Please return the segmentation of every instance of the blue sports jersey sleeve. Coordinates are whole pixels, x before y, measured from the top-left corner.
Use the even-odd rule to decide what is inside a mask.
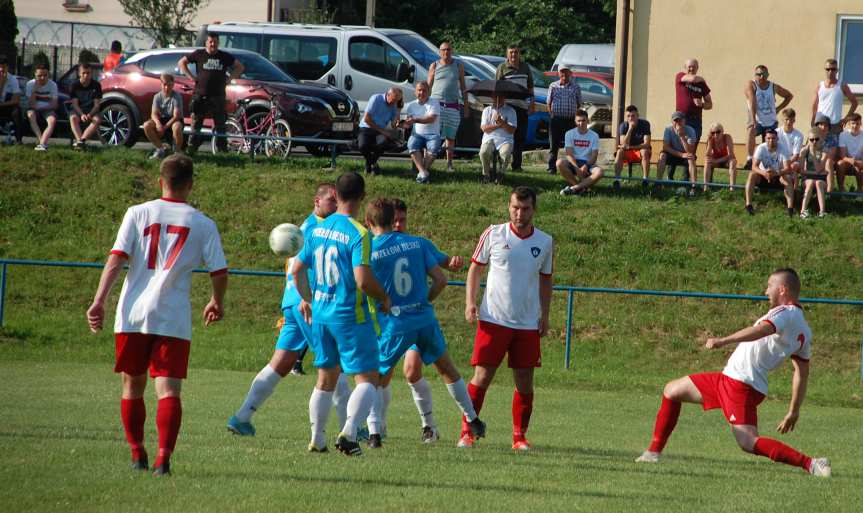
[[[441,266],[445,266],[449,258],[447,254],[440,251],[433,242],[427,239],[423,238],[422,240],[425,247],[433,256],[434,261]]]

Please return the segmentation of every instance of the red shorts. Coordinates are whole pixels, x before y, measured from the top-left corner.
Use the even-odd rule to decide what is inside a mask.
[[[747,384],[729,377],[719,372],[694,374],[688,376],[699,390],[703,399],[703,410],[721,408],[726,419],[733,425],[750,425],[757,426],[757,407],[766,396]]]
[[[114,372],[121,372],[134,376],[143,375],[149,367],[151,377],[168,377],[182,379],[186,379],[190,348],[190,341],[182,339],[157,335],[134,333],[115,333],[115,347],[116,351]]]
[[[515,329],[479,320],[471,362],[472,366],[480,365],[492,367],[497,367],[501,364],[504,354],[508,354],[508,368],[530,368],[541,367],[540,337],[538,330]]]
[[[628,149],[629,150],[624,150],[623,163],[627,164],[634,163],[640,163],[642,160],[642,155],[640,150]]]

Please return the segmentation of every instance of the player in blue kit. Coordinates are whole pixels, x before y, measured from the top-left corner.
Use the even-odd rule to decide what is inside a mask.
[[[367,417],[376,396],[375,388],[379,383],[377,334],[374,310],[369,308],[368,295],[380,302],[382,312],[389,311],[390,299],[376,279],[370,267],[371,235],[355,218],[365,194],[363,177],[350,171],[341,175],[336,182],[337,211],[312,229],[293,265],[292,274],[302,300],[299,306],[305,320],[311,323],[312,335],[310,346],[315,355],[314,363],[318,370],[318,380],[309,402],[312,436],[310,451],[326,451],[325,427],[333,399],[333,394],[340,372],[354,375],[356,385],[348,401],[346,422],[336,441],[336,448],[347,455],[361,455],[361,450],[357,440],[357,425]],[[307,267],[315,270],[313,295],[306,272]]]
[[[393,231],[394,208],[391,200],[377,199],[366,206],[366,221],[375,236],[372,243],[371,263],[372,269],[392,301],[389,313],[381,316],[382,333],[378,341],[380,352],[380,369],[383,387],[390,383],[395,364],[411,347],[417,350],[424,364],[434,364],[446,383],[448,390],[466,417],[473,435],[481,438],[485,433],[485,425],[476,415],[465,384],[447,352],[445,339],[436,319],[432,302],[447,285],[447,280],[439,266],[440,258],[432,249],[434,245],[425,239]],[[378,399],[373,405],[368,421],[370,434],[369,447],[381,447],[381,420],[384,416],[382,399]],[[430,289],[426,278],[431,277],[432,284]]]
[[[248,393],[241,407],[227,422],[227,430],[242,436],[254,436],[256,431],[250,419],[274,391],[281,379],[287,375],[306,349],[311,336],[311,328],[303,319],[298,309],[301,299],[294,285],[290,270],[291,258],[286,263],[286,283],[281,304],[283,315],[278,324],[278,334],[273,355],[268,364],[255,376]],[[306,239],[310,234],[311,230],[336,210],[335,184],[323,183],[316,188],[313,213],[309,215],[300,227]],[[351,391],[346,376],[341,374],[333,397],[333,401],[342,427],[346,420],[347,400]],[[314,271],[311,267],[308,272],[310,282],[314,283]]]

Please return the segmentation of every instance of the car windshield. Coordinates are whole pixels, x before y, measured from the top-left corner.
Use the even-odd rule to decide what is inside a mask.
[[[456,59],[463,63],[465,69],[465,73],[472,76],[478,80],[485,80],[494,79],[494,75],[491,71],[484,67],[476,64],[467,59]]]
[[[413,34],[404,33],[390,35],[391,39],[405,50],[421,65],[427,70],[432,63],[436,61],[439,57],[437,49],[429,42],[420,36]]]
[[[278,82],[297,83],[296,79],[279,68],[271,62],[258,54],[246,53],[236,53],[235,56],[240,60],[244,67],[244,70],[241,76],[242,79],[261,81]]]

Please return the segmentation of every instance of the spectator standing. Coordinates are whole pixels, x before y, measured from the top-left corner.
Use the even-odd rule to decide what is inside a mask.
[[[27,116],[32,130],[37,139],[36,151],[47,151],[48,142],[56,126],[57,119],[56,110],[58,106],[58,89],[56,83],[48,78],[48,69],[46,65],[40,63],[36,65],[35,78],[27,83],[25,93],[28,99],[28,105]],[[40,122],[44,122],[47,126],[43,132],[40,128]]]
[[[20,144],[23,134],[23,129],[20,114],[20,103],[21,91],[18,82],[17,77],[8,73],[8,63],[5,56],[0,56],[0,122],[4,123],[4,127],[7,135],[7,144],[16,141]]]
[[[549,146],[548,169],[549,174],[556,174],[556,164],[558,152],[564,141],[564,135],[575,126],[574,120],[576,111],[582,108],[582,95],[580,86],[572,78],[572,71],[568,65],[564,64],[559,67],[560,80],[550,85],[547,100],[548,111],[550,116],[549,133]]]
[[[841,132],[839,136],[839,154],[836,168],[837,184],[840,192],[844,191],[844,183],[846,175],[856,177],[858,191],[863,191],[863,131],[861,131],[861,115],[855,112],[848,116],[847,124],[848,130]]]
[[[677,111],[672,114],[672,125],[665,128],[663,136],[663,149],[660,155],[657,166],[657,175],[659,180],[663,179],[666,165],[670,166],[669,175],[669,180],[674,180],[674,170],[677,165],[681,165],[687,169],[692,188],[690,194],[694,194],[695,188],[696,164],[696,150],[698,139],[695,129],[687,124],[685,116],[682,112]]]
[[[374,94],[369,99],[364,113],[359,124],[358,143],[358,149],[363,154],[365,161],[365,173],[379,174],[380,170],[377,161],[384,152],[397,146],[397,135],[394,128],[399,118],[399,114],[403,101],[403,93],[401,89],[393,87],[384,94]]]
[[[778,142],[780,151],[786,159],[794,172],[799,173],[801,169],[800,156],[800,152],[805,142],[805,138],[803,134],[794,127],[796,119],[796,111],[792,108],[786,108],[781,111],[782,117],[782,127],[777,130]]]
[[[823,134],[820,129],[813,128],[809,133],[807,144],[800,150],[800,158],[802,165],[802,177],[804,181],[804,195],[802,201],[800,216],[803,220],[809,218],[808,206],[814,189],[816,191],[819,208],[818,216],[822,218],[826,216],[826,184],[828,177],[826,165],[829,160],[824,144]]]
[[[510,45],[507,50],[506,60],[499,65],[496,71],[496,80],[510,80],[526,88],[529,93],[529,101],[511,100],[510,102],[516,110],[516,127],[512,155],[512,171],[522,171],[522,154],[527,134],[527,118],[529,114],[533,113],[535,108],[534,95],[534,83],[529,65],[521,60],[520,49],[514,45]]]
[[[451,42],[445,41],[439,46],[440,59],[431,64],[428,73],[428,82],[431,92],[431,98],[438,100],[441,108],[440,119],[441,135],[446,142],[447,171],[454,171],[453,164],[455,141],[460,123],[461,117],[468,117],[469,111],[463,64],[453,59],[453,50]],[[461,97],[462,104],[458,103]]]
[[[676,111],[683,113],[686,120],[686,125],[692,127],[695,133],[695,140],[692,151],[694,155],[702,134],[702,111],[712,109],[713,105],[709,87],[703,77],[698,75],[699,65],[698,61],[694,59],[689,59],[685,63],[683,72],[678,72],[675,78]]]
[[[110,53],[105,58],[103,62],[103,73],[111,71],[120,64],[122,63],[123,58],[121,41],[115,40],[111,44]]]
[[[840,82],[838,76],[838,62],[831,58],[825,61],[825,69],[826,78],[817,85],[812,105],[811,124],[816,125],[819,121],[819,115],[826,117],[829,124],[828,130],[824,144],[830,158],[836,161],[838,150],[838,135],[849,116],[855,112],[858,103],[856,97],[851,91],[847,83]],[[850,105],[848,113],[843,119],[842,115],[843,97],[847,99]],[[832,188],[832,180],[828,180],[828,193]]]
[[[405,128],[411,129],[411,134],[408,141],[408,148],[412,159],[418,170],[416,181],[421,184],[428,184],[431,166],[437,156],[441,146],[440,127],[441,106],[437,99],[429,97],[429,84],[424,81],[419,81],[415,87],[416,100],[406,106],[407,117],[403,124]]]
[[[767,129],[778,129],[777,111],[781,111],[791,102],[793,95],[789,91],[777,84],[768,80],[769,72],[765,65],[757,65],[754,72],[754,79],[747,82],[744,91],[746,99],[749,118],[748,124],[747,159],[744,169],[751,169],[751,161],[757,135],[763,138]],[[779,95],[783,100],[777,107],[775,99]]]
[[[596,165],[599,148],[599,135],[588,128],[588,116],[586,111],[580,109],[576,112],[575,121],[576,127],[568,131],[565,135],[565,158],[559,159],[556,164],[557,168],[568,185],[560,191],[560,195],[576,195],[584,193],[587,189],[600,180],[603,175],[602,169]]]
[[[707,184],[712,182],[712,174],[714,169],[719,168],[725,168],[729,170],[729,190],[732,192],[736,183],[737,167],[737,161],[734,152],[734,145],[732,136],[724,131],[723,126],[719,123],[715,123],[711,125],[707,140],[706,158],[704,168],[704,184],[703,189],[706,193],[709,188]]]
[[[494,179],[499,182],[504,175],[511,158],[514,145],[514,134],[517,130],[518,123],[515,109],[506,103],[505,98],[496,94],[493,98],[493,105],[485,107],[482,114],[480,127],[483,133],[479,156],[482,165],[484,182],[488,182],[492,179],[491,174],[492,161],[495,157],[493,152],[497,151],[502,161],[502,165]]]
[[[230,81],[238,78],[244,70],[243,64],[232,55],[219,49],[219,40],[217,34],[207,34],[205,49],[198,49],[179,59],[178,66],[186,76],[195,81],[195,90],[190,103],[191,114],[193,129],[189,144],[189,151],[194,153],[201,144],[200,131],[207,113],[211,114],[214,125],[214,132],[218,134],[224,134],[226,117],[225,109],[226,97],[225,86],[230,69]],[[217,146],[220,151],[226,151],[227,141],[225,137],[218,137]],[[196,65],[195,75],[191,72],[189,66],[190,62]]]
[[[769,130],[765,133],[766,141],[758,146],[753,156],[753,162],[752,169],[747,178],[745,193],[745,209],[750,215],[754,215],[755,211],[751,203],[751,197],[755,186],[764,181],[767,188],[784,190],[789,217],[794,215],[793,205],[794,199],[794,174],[778,147],[778,138],[775,130]]]
[[[90,63],[80,63],[78,67],[79,80],[72,85],[70,92],[70,102],[71,110],[69,119],[71,128],[75,138],[72,149],[79,150],[84,148],[87,140],[93,136],[97,131],[101,122],[100,109],[100,104],[102,96],[102,90],[99,82],[92,78],[92,69]],[[82,132],[82,125],[86,126]]]
[[[637,107],[630,104],[626,109],[625,120],[618,128],[618,146],[615,158],[615,180],[614,185],[615,189],[620,188],[619,178],[624,164],[641,163],[643,174],[642,186],[646,186],[649,173],[652,152],[651,143],[651,130],[650,123],[646,120],[640,119]]]
[[[174,78],[171,74],[164,72],[160,75],[161,87],[160,91],[153,97],[150,118],[143,126],[145,134],[150,142],[154,145],[155,149],[150,159],[162,159],[166,154],[168,147],[163,141],[166,131],[172,135],[175,150],[179,151],[182,147],[183,141],[183,104],[179,93],[173,90]]]

